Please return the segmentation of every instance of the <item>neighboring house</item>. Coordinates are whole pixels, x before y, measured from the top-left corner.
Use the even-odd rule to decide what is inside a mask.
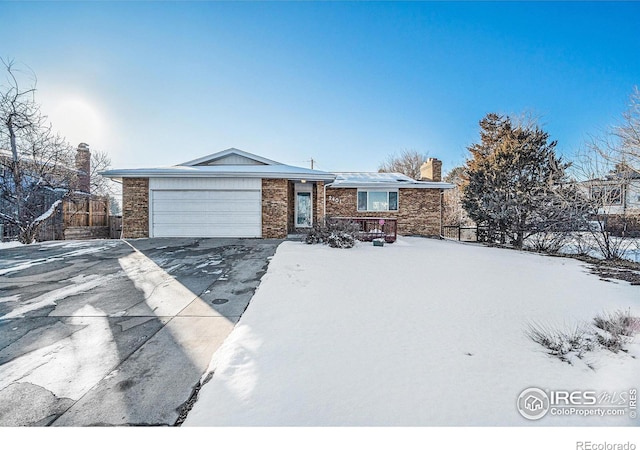
[[[582,182],[579,184],[599,206],[599,213],[605,217],[609,228],[620,231],[621,230],[636,232],[640,231],[640,173],[632,171],[611,173],[602,179],[595,179]]]
[[[91,194],[91,153],[88,145],[82,142],[76,149],[74,166],[61,166],[55,171],[46,171],[26,158],[22,160],[25,180],[31,184],[39,178],[38,172],[45,172],[50,179],[48,183],[57,186],[53,188],[46,185],[33,188],[29,196],[29,202],[25,204],[35,217],[47,211],[51,205],[58,200],[62,200],[62,205],[58,207],[52,216],[43,223],[37,237],[37,241],[64,239],[109,238],[108,217],[109,202],[107,198]],[[13,179],[9,174],[12,155],[10,151],[0,150],[0,184],[9,182]],[[0,223],[2,230],[1,238],[15,238],[19,229],[7,219],[2,219]],[[14,204],[0,197],[0,211],[11,215]],[[10,193],[12,186],[8,186],[6,193]],[[39,165],[46,164],[40,161]]]
[[[590,193],[591,197],[597,199],[603,206],[603,213],[608,214],[620,214],[631,213],[640,214],[640,173],[632,172],[618,173],[609,175],[603,180],[592,180],[589,182]]]
[[[416,181],[399,174],[337,174],[287,165],[233,148],[174,166],[157,168],[110,170],[102,174],[123,183],[123,238],[163,237],[244,237],[285,238],[288,234],[304,231],[326,216],[357,217],[384,217],[398,219],[398,232],[402,234],[440,235],[441,219],[441,191],[454,186],[440,182],[440,161],[434,160],[425,165],[425,175],[430,172],[432,179],[428,181]]]

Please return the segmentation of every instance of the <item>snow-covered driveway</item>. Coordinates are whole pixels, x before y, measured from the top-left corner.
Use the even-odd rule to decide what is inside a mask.
[[[318,426],[339,425],[396,426],[467,425],[639,425],[627,415],[620,417],[547,416],[536,422],[521,417],[515,405],[519,395],[525,388],[594,390],[611,392],[638,388],[640,365],[638,345],[630,344],[630,354],[596,351],[585,359],[595,370],[578,360],[574,366],[550,357],[524,333],[531,321],[568,328],[605,310],[630,309],[634,315],[640,315],[640,287],[623,282],[606,282],[589,273],[584,263],[572,259],[547,257],[535,254],[418,238],[401,238],[397,243],[379,248],[365,243],[347,251],[286,241],[278,249],[247,311],[211,362],[213,378],[204,385],[185,425],[295,425]]]
[[[173,425],[209,363],[211,356],[231,330],[246,307],[279,241],[224,239],[164,239],[49,242],[0,250],[0,426],[51,425],[59,426],[147,424]]]

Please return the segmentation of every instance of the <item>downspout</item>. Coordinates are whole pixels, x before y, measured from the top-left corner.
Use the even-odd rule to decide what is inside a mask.
[[[326,213],[326,194],[327,186],[325,182],[323,182],[323,224],[325,223]]]
[[[440,189],[440,237],[444,239],[443,232],[443,205],[444,189]]]

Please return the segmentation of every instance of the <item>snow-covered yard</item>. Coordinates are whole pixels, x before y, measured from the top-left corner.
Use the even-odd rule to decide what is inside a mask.
[[[7,242],[0,242],[0,250],[4,249],[8,249],[18,247],[23,245],[25,245],[17,241],[9,241]]]
[[[526,329],[531,322],[569,328],[580,322],[589,322],[599,313],[624,309],[640,316],[640,287],[623,282],[606,282],[589,273],[584,263],[568,258],[554,258],[523,252],[419,238],[403,238],[394,244],[377,247],[362,243],[347,251],[286,241],[278,249],[259,288],[239,323],[211,361],[212,378],[202,389],[185,425],[413,426],[532,425],[639,425],[627,416],[615,417],[546,416],[537,422],[524,419],[515,407],[518,396],[525,388],[593,390],[611,392],[639,387],[640,349],[635,342],[629,345],[629,353],[593,352],[572,365],[547,355],[542,347],[528,339]]]

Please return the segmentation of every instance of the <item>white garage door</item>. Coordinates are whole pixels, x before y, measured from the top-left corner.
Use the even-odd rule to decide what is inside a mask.
[[[154,237],[261,237],[261,195],[260,190],[235,190],[210,189],[206,190],[151,190],[152,199],[151,224]]]

